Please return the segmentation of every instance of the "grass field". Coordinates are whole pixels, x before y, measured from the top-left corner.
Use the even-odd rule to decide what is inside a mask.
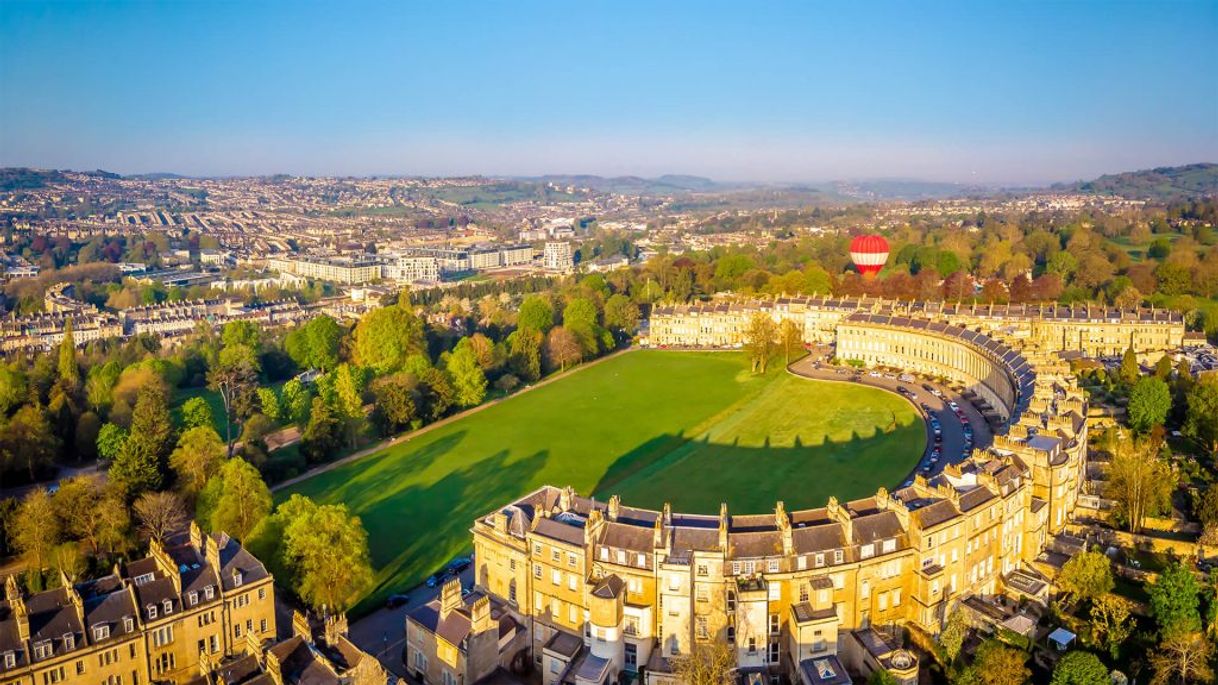
[[[733,512],[770,512],[779,498],[790,508],[822,506],[831,494],[843,500],[871,495],[879,485],[891,487],[913,467],[924,446],[924,431],[912,407],[896,395],[858,385],[818,382],[790,376],[779,365],[764,377],[751,376],[741,354],[641,351],[623,355],[298,484],[276,495],[282,500],[295,491],[325,502],[344,502],[362,518],[369,534],[377,587],[357,612],[372,607],[385,594],[418,582],[467,546],[472,519],[544,484],[573,485],[580,493],[606,497],[617,492],[627,503],[655,508],[667,501],[680,510],[714,513],[725,500]]]

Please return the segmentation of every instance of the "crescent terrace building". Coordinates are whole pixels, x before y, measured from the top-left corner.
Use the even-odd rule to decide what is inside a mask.
[[[407,616],[407,663],[424,682],[467,685],[531,658],[545,685],[593,685],[637,678],[650,685],[675,683],[674,663],[704,644],[718,643],[732,649],[739,683],[844,685],[883,667],[903,683],[917,683],[919,658],[903,644],[929,645],[956,606],[1010,621],[1017,632],[1029,619],[1011,609],[1022,600],[1044,603],[1051,583],[1036,567],[1037,557],[1070,520],[1083,482],[1088,432],[1087,401],[1059,352],[1080,350],[1090,354],[1173,349],[1184,339],[1180,316],[1155,309],[1131,312],[1050,306],[987,306],[812,298],[655,309],[650,320],[650,344],[698,348],[739,346],[748,320],[758,312],[799,323],[806,342],[834,342],[838,358],[914,371],[963,386],[996,427],[994,444],[928,478],[919,475],[897,490],[878,489],[871,498],[791,511],[778,501],[770,512],[732,512],[724,504],[717,516],[635,508],[614,496],[604,502],[581,496],[569,488],[545,486],[474,521],[475,591],[465,600],[456,587]]]

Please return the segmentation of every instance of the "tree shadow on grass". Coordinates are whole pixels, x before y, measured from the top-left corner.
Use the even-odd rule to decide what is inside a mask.
[[[621,456],[611,464],[592,492],[601,499],[618,493],[626,503],[655,509],[668,502],[679,510],[700,513],[717,513],[720,502],[727,502],[730,509],[742,513],[761,513],[773,510],[776,500],[784,500],[788,508],[823,506],[831,495],[843,500],[872,496],[880,486],[891,489],[900,484],[917,465],[925,445],[925,433],[920,421],[866,437],[854,431],[849,439],[808,445],[797,439],[790,445],[777,446],[766,440],[760,445],[743,445],[737,440],[722,443],[670,434],[653,437]]]
[[[441,568],[455,555],[470,546],[469,531],[474,520],[498,504],[506,504],[531,490],[533,481],[546,464],[550,454],[543,450],[521,459],[509,459],[509,451],[503,450],[464,468],[450,472],[434,483],[412,485],[386,494],[358,510],[372,544],[372,563],[376,570],[375,583],[368,596],[353,612],[358,615],[375,608],[381,599],[389,594],[406,590]]]

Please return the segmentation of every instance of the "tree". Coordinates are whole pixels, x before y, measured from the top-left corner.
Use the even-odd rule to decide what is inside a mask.
[[[1187,412],[1182,431],[1185,435],[1201,443],[1213,456],[1218,456],[1218,378],[1211,374],[1204,377],[1191,388],[1187,395]]]
[[[1072,557],[1065,563],[1057,580],[1058,587],[1066,597],[1066,604],[1070,606],[1080,601],[1090,601],[1113,590],[1114,583],[1110,562],[1106,556],[1095,548]]]
[[[1178,560],[1172,559],[1167,565],[1156,581],[1147,587],[1151,612],[1159,626],[1161,636],[1168,636],[1175,633],[1187,633],[1199,631],[1202,627],[1199,606],[1199,588],[1192,571]]]
[[[31,481],[37,480],[38,474],[50,466],[56,454],[57,440],[51,429],[45,413],[40,405],[33,403],[21,406],[0,430],[0,461],[13,467],[5,470],[13,470],[23,467]]]
[[[541,374],[541,351],[543,344],[543,334],[539,331],[528,329],[519,329],[508,336],[507,341],[509,349],[509,366],[513,374],[528,382],[533,382],[539,379]]]
[[[954,663],[958,656],[969,631],[969,625],[966,616],[958,606],[948,616],[946,623],[938,637],[938,644],[942,648],[948,664]]]
[[[101,426],[101,419],[94,411],[83,412],[77,422],[74,439],[74,446],[81,459],[90,460],[97,458],[97,442]]]
[[[284,349],[296,364],[305,369],[319,369],[323,371],[331,369],[337,365],[343,330],[335,320],[327,315],[321,315],[312,318],[302,326],[289,333],[284,340]]]
[[[1097,656],[1089,652],[1074,650],[1063,656],[1054,668],[1050,685],[1111,685],[1111,680],[1107,669]]]
[[[1150,655],[1150,660],[1155,676],[1150,680],[1151,685],[1167,685],[1168,683],[1213,682],[1214,674],[1210,665],[1213,649],[1206,637],[1198,632],[1175,632],[1164,638],[1157,648]]]
[[[256,468],[240,457],[226,459],[216,475],[211,478],[200,497],[199,507],[202,513],[210,514],[207,521],[212,531],[223,531],[238,539],[244,539],[265,516],[270,513],[272,506],[271,494]]]
[[[603,331],[597,322],[598,316],[596,305],[590,300],[586,298],[573,298],[563,310],[563,327],[574,335],[578,341],[585,358],[595,357],[600,352],[600,338]]]
[[[881,668],[875,671],[873,671],[867,682],[868,685],[899,685],[899,681],[886,669]]]
[[[239,344],[232,346],[227,345],[221,350],[216,364],[208,372],[209,387],[220,394],[224,410],[226,438],[228,456],[232,456],[234,440],[233,422],[241,415],[252,409],[255,389],[257,385],[258,367],[256,355],[253,348],[246,345]]]
[[[486,395],[487,381],[486,377],[476,358],[469,338],[462,338],[451,353],[446,357],[446,369],[451,377],[456,394],[457,403],[461,406],[466,407],[476,406],[482,402]]]
[[[177,475],[178,481],[187,492],[196,493],[202,490],[208,480],[216,471],[225,457],[225,445],[210,424],[189,429],[180,436],[176,447],[169,457],[170,464]]]
[[[1090,613],[1093,642],[1105,648],[1113,659],[1118,659],[1120,648],[1133,631],[1134,625],[1130,619],[1130,601],[1115,595],[1105,595],[1097,598],[1092,602]]]
[[[1218,481],[1208,485],[1202,494],[1198,503],[1196,512],[1198,519],[1204,528],[1218,527]]]
[[[770,358],[773,354],[777,338],[777,328],[772,318],[767,313],[757,312],[751,317],[748,328],[745,333],[745,340],[744,345],[749,355],[753,372],[764,374]]]
[[[604,321],[606,326],[625,337],[629,337],[637,328],[639,316],[639,308],[627,297],[619,293],[609,297],[604,306]]]
[[[403,304],[398,305],[376,309],[364,316],[354,330],[353,343],[353,357],[356,364],[369,368],[378,376],[399,370],[411,354],[427,353],[423,322]]]
[[[1159,457],[1158,449],[1150,439],[1124,439],[1118,430],[1109,431],[1107,439],[1108,450],[1113,456],[1108,473],[1109,479],[1104,488],[1105,495],[1115,501],[1118,516],[1125,521],[1131,533],[1141,529],[1146,517],[1164,510],[1170,505],[1170,497],[1176,482],[1176,475],[1168,464]]]
[[[149,490],[160,490],[164,481],[165,462],[174,445],[173,425],[168,410],[168,400],[161,384],[147,384],[141,388],[132,417],[131,431],[124,443],[123,448],[109,470],[109,477],[124,488],[130,498]]]
[[[311,403],[311,394],[298,379],[293,379],[286,382],[281,389],[280,406],[281,419],[302,426],[308,419],[309,408]]]
[[[301,450],[309,463],[318,463],[328,460],[342,445],[342,423],[331,407],[318,396],[313,399],[308,423],[302,433]]]
[[[1127,410],[1131,427],[1140,432],[1147,432],[1151,427],[1163,425],[1171,408],[1171,394],[1166,382],[1159,378],[1148,376],[1140,379],[1135,383],[1131,392]]]
[[[112,549],[120,543],[128,526],[125,502],[115,488],[107,488],[97,475],[83,475],[67,479],[61,482],[59,491],[53,496],[53,502],[59,518],[61,531],[65,536],[86,543],[94,555],[104,548]]]
[[[543,334],[547,333],[554,324],[554,313],[553,308],[548,298],[542,295],[530,295],[522,301],[517,317],[517,330],[533,331]]]
[[[676,680],[683,685],[730,685],[735,682],[734,673],[736,663],[734,650],[723,641],[716,640],[711,642],[696,643],[688,656],[672,657],[671,664]]]
[[[582,349],[579,341],[573,333],[561,325],[550,330],[546,340],[546,358],[550,367],[564,371],[568,364],[578,363],[582,357]]]
[[[22,554],[32,569],[39,570],[45,569],[50,562],[51,552],[61,539],[60,523],[51,497],[44,488],[37,488],[26,497],[16,511],[9,533],[14,548]]]
[[[789,365],[792,359],[792,355],[797,354],[799,350],[802,346],[803,340],[802,332],[796,323],[790,319],[784,319],[779,327],[779,335],[780,343],[784,353],[784,362]]]
[[[104,462],[112,463],[123,450],[128,435],[125,429],[113,423],[106,423],[100,428],[96,442],[98,455]]]
[[[419,381],[414,376],[406,373],[398,373],[376,379],[370,385],[370,391],[374,398],[374,417],[384,435],[392,435],[410,425],[417,417],[414,394]]]
[[[334,504],[309,507],[285,526],[283,537],[283,555],[294,576],[294,586],[301,597],[315,609],[323,613],[343,613],[357,600],[361,592],[373,581],[367,541],[367,535],[359,518],[350,514],[345,504]]]
[[[349,364],[342,364],[334,371],[335,383],[334,407],[350,446],[354,447],[363,431],[365,423],[365,418],[363,397],[364,375],[360,370]]]
[[[79,366],[76,357],[76,346],[72,328],[71,318],[65,322],[64,337],[60,344],[58,354],[58,375],[61,382],[73,388],[79,388],[81,383]]]
[[[978,649],[973,663],[964,672],[958,682],[981,685],[1024,685],[1032,674],[1025,664],[1028,656],[1025,652],[1008,647],[996,640],[987,640]]]
[[[143,536],[163,543],[169,536],[184,529],[189,520],[185,506],[180,497],[171,491],[143,493],[135,502],[132,508],[138,522],[140,532]]]
[[[281,419],[282,410],[280,400],[273,388],[264,387],[258,389],[257,392],[261,413],[273,422],[278,423]]]
[[[188,399],[183,403],[181,411],[183,430],[187,430],[198,427],[214,427],[214,418],[210,406],[204,398],[195,396]]]
[[[25,401],[28,397],[26,377],[19,369],[7,364],[0,364],[0,415],[7,415],[10,410]]]
[[[1119,369],[1119,377],[1127,386],[1131,386],[1138,381],[1141,375],[1141,370],[1137,360],[1137,355],[1131,346],[1124,352]]]

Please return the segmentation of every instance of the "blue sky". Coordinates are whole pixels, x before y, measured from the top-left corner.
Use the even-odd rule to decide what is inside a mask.
[[[0,165],[200,174],[631,174],[694,173],[724,180],[811,181],[851,178],[902,177],[986,183],[1029,183],[1090,177],[1106,172],[1218,159],[1218,2],[922,3],[342,2],[185,2],[31,3],[0,1]]]

